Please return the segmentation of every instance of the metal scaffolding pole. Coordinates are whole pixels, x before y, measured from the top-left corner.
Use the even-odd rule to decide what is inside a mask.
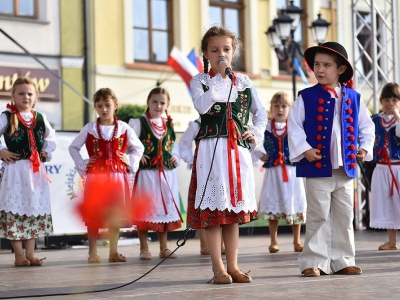
[[[366,102],[367,107],[372,108],[375,115],[379,112],[379,95],[380,91],[385,84],[393,81],[398,83],[399,78],[398,55],[398,31],[396,22],[397,18],[397,0],[384,0],[380,1],[372,0],[352,0],[353,34],[353,55],[354,59],[353,64],[355,72],[354,82],[356,90],[362,94],[362,100]],[[355,196],[355,228],[359,230],[365,228],[363,222],[363,215],[367,213],[366,208],[368,191],[362,181],[362,176],[357,176]],[[357,173],[360,174],[360,168]]]

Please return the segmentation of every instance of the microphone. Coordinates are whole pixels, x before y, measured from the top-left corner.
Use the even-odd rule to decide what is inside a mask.
[[[225,74],[232,80],[233,79],[232,70],[232,69],[227,67],[225,70]],[[228,60],[224,57],[219,58],[217,61],[217,63],[219,66],[222,61],[226,61]]]

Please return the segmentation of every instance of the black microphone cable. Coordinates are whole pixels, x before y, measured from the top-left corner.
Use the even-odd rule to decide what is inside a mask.
[[[201,200],[197,209],[190,224],[188,224],[186,229],[184,230],[183,235],[176,243],[177,247],[166,257],[145,273],[137,278],[127,283],[110,288],[95,290],[91,290],[78,292],[62,293],[40,294],[34,295],[18,296],[14,296],[0,297],[1,300],[6,299],[12,299],[35,298],[46,297],[67,296],[87,294],[96,293],[107,292],[119,289],[130,285],[138,281],[146,276],[154,270],[159,266],[174,253],[181,247],[185,245],[186,241],[189,239],[188,234],[192,229],[191,227],[200,210],[200,208],[204,198],[215,157],[216,150],[221,134],[222,127],[227,118],[228,110],[227,108],[220,125],[213,152],[211,160],[211,164],[201,198]],[[227,107],[231,105],[229,101],[231,95],[233,84],[233,80],[231,80],[230,90],[227,101]]]

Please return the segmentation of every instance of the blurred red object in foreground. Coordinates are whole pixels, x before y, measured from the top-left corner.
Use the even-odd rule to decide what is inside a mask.
[[[84,190],[84,199],[77,207],[77,211],[82,217],[86,225],[90,227],[97,228],[121,227],[126,223],[129,218],[128,210],[129,192],[128,185],[107,174],[97,174],[94,176],[88,176],[85,183]]]
[[[149,221],[148,218],[151,214],[151,213],[154,209],[153,205],[152,196],[143,189],[139,193],[136,189],[135,197],[134,195],[131,200],[130,215],[133,224],[138,221]]]

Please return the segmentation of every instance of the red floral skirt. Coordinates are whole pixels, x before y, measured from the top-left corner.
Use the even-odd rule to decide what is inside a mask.
[[[226,209],[223,211],[217,210],[217,209],[213,211],[207,208],[203,210],[195,208],[195,204],[197,185],[196,167],[197,155],[199,140],[196,143],[196,149],[194,155],[193,165],[190,184],[189,187],[188,203],[187,212],[187,227],[194,229],[200,229],[216,225],[224,225],[236,223],[243,224],[254,221],[259,219],[258,212],[256,211],[250,212],[246,212],[242,211],[238,213]]]

